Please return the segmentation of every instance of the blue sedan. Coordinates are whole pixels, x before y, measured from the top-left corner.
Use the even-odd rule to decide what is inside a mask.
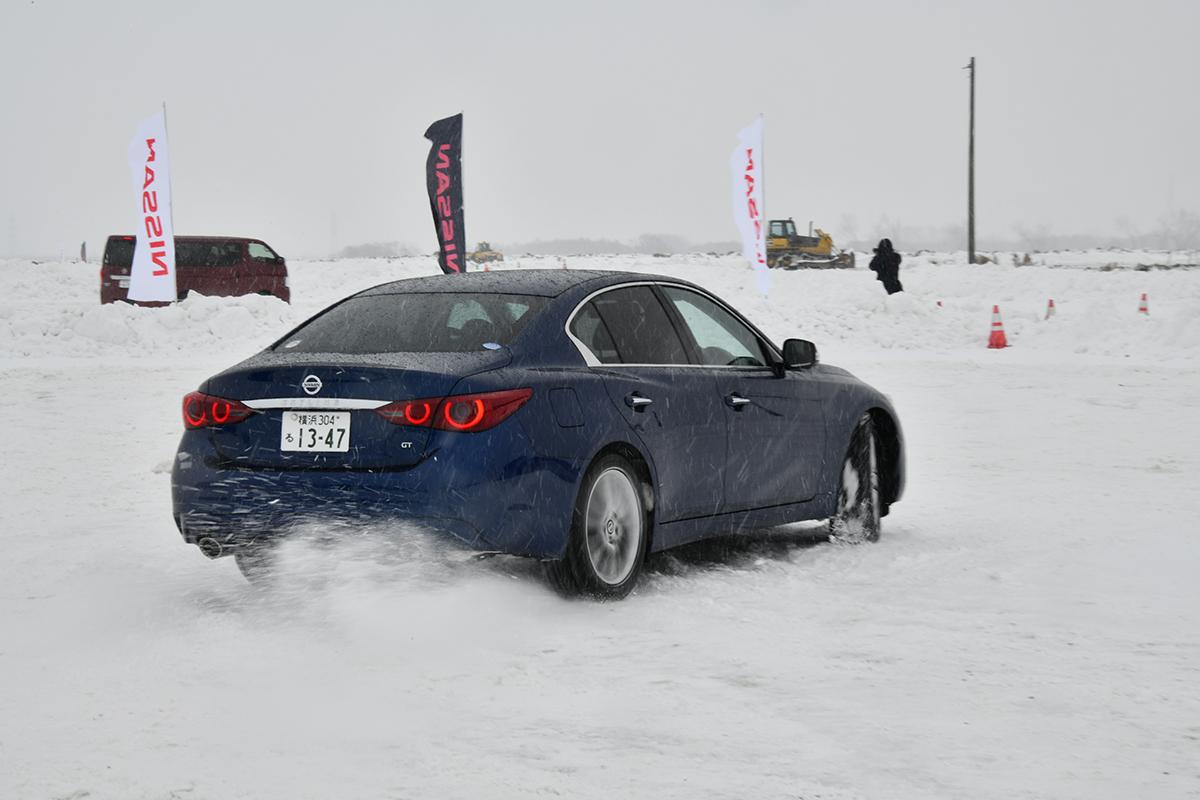
[[[399,517],[453,535],[475,548],[538,558],[550,582],[561,591],[605,598],[624,597],[636,583],[646,554],[708,537],[803,520],[830,519],[831,535],[849,541],[873,540],[904,485],[904,446],[897,415],[887,397],[841,369],[819,363],[812,342],[790,338],[779,348],[728,304],[699,286],[673,278],[613,272],[528,270],[426,277],[392,282],[353,295],[324,310],[257,355],[212,377],[183,400],[184,431],[172,473],[173,516],[184,539],[212,558],[232,554],[249,577],[264,569],[272,544],[300,523]]]

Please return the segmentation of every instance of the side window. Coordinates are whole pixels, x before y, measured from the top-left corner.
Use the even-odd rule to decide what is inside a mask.
[[[204,254],[199,244],[191,241],[181,241],[177,238],[175,244],[175,248],[176,262],[177,266],[185,267],[204,266]]]
[[[702,363],[713,366],[766,366],[766,357],[762,344],[756,335],[739,320],[720,305],[698,293],[677,287],[663,286],[662,291],[684,320],[699,349]]]
[[[208,255],[206,265],[216,267],[229,267],[234,266],[241,262],[241,245],[237,242],[219,242],[209,246]]]
[[[570,329],[571,334],[583,344],[601,364],[620,363],[620,358],[613,340],[594,305],[590,302],[579,310],[571,322]]]
[[[689,364],[687,352],[662,305],[649,286],[634,286],[605,292],[595,297],[592,302],[612,339],[621,362],[627,364]]]
[[[263,261],[275,261],[277,257],[275,253],[268,247],[264,244],[257,242],[248,242],[248,252],[251,259]]]
[[[770,231],[769,235],[772,237],[781,237],[786,235],[783,222],[781,221],[772,221],[770,224]]]
[[[481,304],[476,300],[470,298],[453,303],[446,324],[448,328],[460,330],[470,321],[477,320],[490,324],[491,319]]]
[[[527,302],[505,301],[504,308],[509,315],[509,319],[515,322],[519,320],[528,312],[530,306]]]
[[[507,338],[497,334],[497,327],[488,312],[477,299],[465,298],[454,303],[451,308],[446,323],[447,332],[465,349],[477,349],[487,342]]]
[[[226,241],[204,240],[180,241],[177,237],[176,242],[176,262],[178,266],[197,267],[228,267],[237,265],[241,260],[239,243]]]

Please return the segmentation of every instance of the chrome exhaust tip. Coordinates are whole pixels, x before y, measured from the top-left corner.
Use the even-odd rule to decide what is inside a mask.
[[[215,559],[220,557],[223,553],[223,545],[215,539],[210,537],[203,537],[196,543],[201,552],[209,559]]]

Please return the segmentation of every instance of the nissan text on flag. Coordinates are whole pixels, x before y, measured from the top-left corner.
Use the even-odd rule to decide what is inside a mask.
[[[744,256],[755,271],[759,290],[765,297],[769,292],[770,282],[766,254],[766,245],[763,221],[765,217],[763,179],[763,120],[761,116],[750,125],[738,133],[738,143],[730,158],[733,182],[733,203],[734,217],[742,239]]]
[[[466,272],[466,245],[461,161],[463,117],[461,113],[434,122],[427,129],[424,136],[432,142],[426,165],[427,188],[439,247],[439,263],[444,274]]]
[[[160,111],[140,123],[127,153],[137,197],[138,221],[127,299],[135,301],[171,302],[177,300],[174,233],[172,219],[168,151],[166,133],[165,112]]]

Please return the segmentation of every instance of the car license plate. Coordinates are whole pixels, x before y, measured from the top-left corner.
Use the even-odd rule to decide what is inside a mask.
[[[280,451],[322,452],[348,452],[350,439],[351,414],[346,412],[285,411],[282,418]]]

